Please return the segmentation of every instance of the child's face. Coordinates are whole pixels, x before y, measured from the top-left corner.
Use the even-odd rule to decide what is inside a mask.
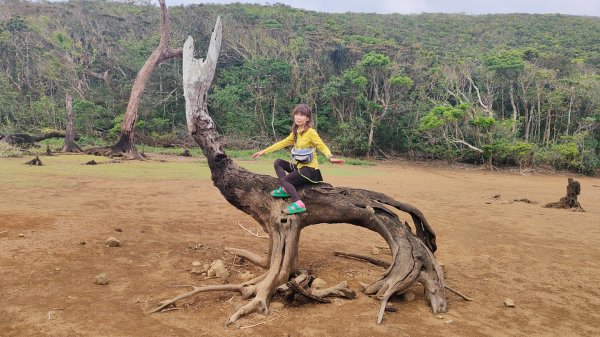
[[[309,117],[299,113],[296,113],[294,116],[294,122],[297,126],[302,128],[303,127],[305,126],[309,119]]]

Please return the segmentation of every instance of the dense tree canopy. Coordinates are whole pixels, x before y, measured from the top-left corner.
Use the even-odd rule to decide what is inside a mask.
[[[600,166],[600,18],[562,15],[486,15],[424,14],[418,15],[330,14],[294,9],[282,4],[264,6],[244,4],[212,5],[171,6],[171,46],[180,46],[188,35],[195,35],[199,45],[206,42],[218,14],[224,22],[224,43],[213,88],[208,97],[212,116],[231,145],[260,146],[280,138],[289,131],[289,110],[300,101],[313,106],[319,131],[337,151],[350,155],[398,154],[503,165],[548,165],[591,173]],[[57,3],[13,1],[0,1],[0,133],[38,131],[45,128],[64,129],[66,122],[65,95],[72,95],[76,131],[83,141],[93,139],[115,140],[135,75],[159,41],[160,12],[156,4],[142,2],[74,1]],[[183,142],[184,106],[181,84],[181,60],[171,60],[157,67],[142,99],[137,127],[141,143],[171,143]]]

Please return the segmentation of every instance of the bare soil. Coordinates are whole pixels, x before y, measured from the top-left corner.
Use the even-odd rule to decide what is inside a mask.
[[[230,314],[245,301],[230,293],[204,293],[179,302],[176,310],[146,315],[158,302],[189,290],[190,285],[218,284],[219,280],[191,273],[194,260],[204,265],[222,257],[231,272],[230,283],[239,282],[239,275],[247,271],[259,276],[261,269],[252,265],[234,263],[234,257],[223,252],[223,246],[242,248],[264,254],[268,239],[255,237],[240,228],[238,223],[255,230],[260,228],[251,218],[228,204],[211,182],[206,165],[193,158],[167,162],[130,162],[83,167],[62,162],[61,157],[45,159],[43,167],[29,167],[19,164],[26,160],[1,159],[0,169],[0,336],[457,336],[600,336],[600,179],[574,176],[582,185],[580,201],[586,212],[542,208],[543,203],[558,201],[565,193],[568,176],[487,171],[476,167],[447,167],[405,162],[384,162],[372,167],[322,167],[326,180],[334,185],[369,189],[385,193],[421,209],[438,235],[436,256],[445,267],[447,284],[476,299],[471,303],[447,292],[449,312],[437,317],[430,312],[419,286],[412,288],[417,298],[409,303],[399,298],[391,301],[398,311],[386,314],[382,325],[375,324],[379,301],[360,293],[360,282],[372,282],[384,269],[362,262],[332,256],[334,250],[371,254],[374,247],[385,245],[375,233],[349,225],[316,225],[303,230],[300,248],[300,267],[314,271],[331,285],[344,280],[359,294],[355,300],[336,299],[330,304],[308,304],[288,308],[274,301],[270,316],[253,314],[228,327],[223,326]],[[269,163],[246,162],[241,165],[268,173]],[[105,272],[110,279],[109,285],[95,285],[94,276]],[[107,247],[105,240],[114,236],[121,241],[121,247]],[[106,173],[109,165],[119,172],[135,172],[129,175]],[[505,307],[504,300],[513,299],[515,307]],[[76,162],[85,163],[89,158],[82,155]],[[516,201],[524,198],[537,203]]]

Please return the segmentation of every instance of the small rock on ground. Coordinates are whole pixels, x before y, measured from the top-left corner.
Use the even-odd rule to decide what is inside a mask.
[[[509,298],[507,298],[506,300],[505,298],[504,305],[507,307],[515,307],[515,304],[513,300]]]
[[[118,247],[120,246],[120,242],[117,238],[111,237],[109,237],[105,242],[107,246],[112,247]]]
[[[110,279],[108,277],[105,273],[102,273],[94,277],[94,283],[98,285],[107,285],[110,283]]]
[[[323,289],[327,286],[327,282],[320,278],[317,278],[313,280],[311,286],[312,289]]]

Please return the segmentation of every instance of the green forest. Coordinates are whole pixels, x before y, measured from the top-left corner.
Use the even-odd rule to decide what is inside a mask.
[[[416,159],[436,159],[497,166],[544,167],[593,174],[600,170],[600,17],[516,14],[475,15],[449,14],[389,15],[352,13],[332,14],[295,9],[283,4],[264,5],[236,4],[225,5],[205,4],[168,7],[171,21],[169,46],[180,49],[188,35],[194,36],[198,53],[205,53],[216,18],[220,16],[223,23],[223,44],[216,73],[208,99],[209,109],[229,149],[259,149],[289,134],[291,109],[300,102],[311,106],[315,114],[315,126],[335,153],[353,157],[378,157],[399,156]],[[108,144],[117,140],[135,76],[160,40],[160,11],[157,3],[93,1],[39,2],[0,0],[0,134],[31,133],[66,129],[65,95],[72,95],[76,132],[80,146]],[[157,146],[182,146],[192,143],[186,134],[181,59],[172,59],[160,64],[154,71],[142,97],[136,129],[136,143]]]

